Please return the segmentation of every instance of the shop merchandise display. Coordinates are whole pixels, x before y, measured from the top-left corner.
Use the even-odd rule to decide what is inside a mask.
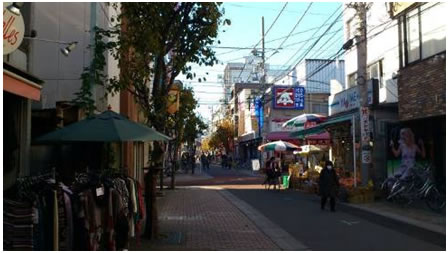
[[[4,250],[123,250],[128,249],[129,238],[140,236],[142,223],[145,217],[143,191],[138,181],[124,175],[118,174],[101,175],[94,173],[82,173],[77,175],[74,181],[68,186],[56,181],[51,175],[44,175],[18,179],[16,196],[5,196],[4,203]]]

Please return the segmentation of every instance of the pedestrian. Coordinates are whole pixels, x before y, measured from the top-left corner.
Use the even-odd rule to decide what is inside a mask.
[[[223,169],[225,169],[227,165],[227,156],[224,154],[222,154],[221,157],[221,165]]]
[[[212,155],[209,153],[207,156],[207,169],[210,170],[210,164],[212,161]]]
[[[330,208],[333,213],[335,210],[335,203],[336,203],[335,199],[338,193],[339,187],[339,180],[337,175],[333,167],[333,163],[331,161],[327,161],[324,167],[320,173],[319,180],[319,193],[321,197],[321,209],[324,210],[328,198],[330,198]]]
[[[265,166],[265,170],[266,176],[265,180],[262,185],[269,184],[270,182],[274,177],[274,166],[273,168],[274,159],[276,158],[272,157],[270,159],[266,161]]]
[[[201,165],[203,170],[206,171],[207,169],[207,159],[204,153],[203,152],[200,158]]]
[[[227,162],[227,166],[230,171],[232,167],[233,160],[231,156],[228,156]]]
[[[192,174],[194,174],[196,165],[196,158],[194,154],[190,154],[190,159]]]

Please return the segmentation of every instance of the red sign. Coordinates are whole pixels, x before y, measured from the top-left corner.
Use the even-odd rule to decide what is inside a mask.
[[[294,88],[292,87],[290,88],[276,88],[275,91],[275,98],[276,106],[277,108],[294,109]]]

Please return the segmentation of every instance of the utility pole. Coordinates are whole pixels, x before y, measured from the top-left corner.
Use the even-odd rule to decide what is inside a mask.
[[[367,71],[366,67],[367,63],[367,40],[366,33],[367,23],[366,19],[367,7],[367,3],[363,2],[353,4],[359,19],[359,35],[357,35],[357,60],[358,64],[357,75],[357,83],[359,87],[360,97],[360,114],[361,140],[361,185],[366,186],[368,182],[372,156],[371,154],[370,139],[370,131],[369,127],[370,123],[369,118],[369,109],[367,79]]]

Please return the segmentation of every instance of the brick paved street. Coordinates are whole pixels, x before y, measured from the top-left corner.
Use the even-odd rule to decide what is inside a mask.
[[[166,195],[159,200],[159,225],[162,236],[180,232],[181,237],[178,244],[172,242],[168,243],[162,239],[155,242],[142,241],[141,246],[136,250],[251,250],[279,250],[280,248],[262,232],[261,232],[251,220],[221,194],[219,188],[209,187],[195,188],[188,187],[184,188],[179,188],[174,191],[165,191]]]

